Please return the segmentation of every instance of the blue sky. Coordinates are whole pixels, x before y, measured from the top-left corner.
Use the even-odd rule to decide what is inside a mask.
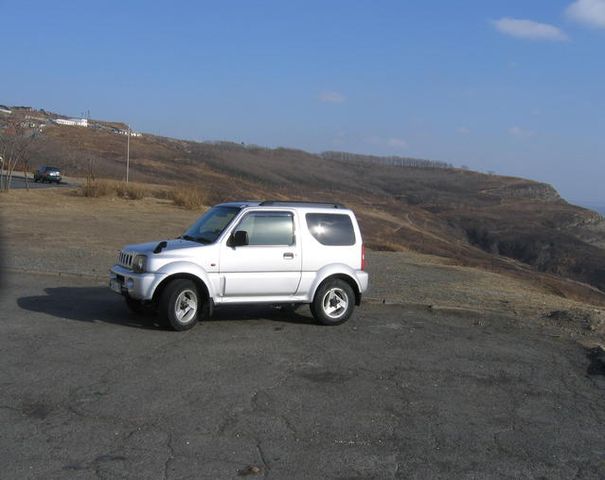
[[[0,1],[3,37],[0,47],[4,67],[0,80],[0,103],[29,105],[71,115],[90,110],[92,118],[128,121],[137,130],[196,140],[221,139],[271,146],[288,146],[313,151],[336,150],[437,159],[480,170],[528,177],[553,183],[567,199],[605,203],[605,0],[532,0],[314,1],[286,1],[60,2]]]

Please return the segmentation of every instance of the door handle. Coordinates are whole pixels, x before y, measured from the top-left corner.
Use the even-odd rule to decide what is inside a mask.
[[[294,253],[290,252],[287,252],[283,254],[283,258],[286,259],[293,259],[294,257]]]

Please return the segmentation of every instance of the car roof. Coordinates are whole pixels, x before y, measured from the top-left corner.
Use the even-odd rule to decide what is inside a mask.
[[[243,208],[260,205],[261,201],[250,201],[245,200],[241,201],[238,201],[226,202],[215,205],[217,207],[232,207]]]
[[[324,209],[339,209],[346,210],[347,208],[343,205],[338,203],[326,202],[298,201],[268,200],[263,201],[241,201],[227,202],[215,205],[219,207],[236,207],[240,208],[259,207],[288,207],[301,208]]]

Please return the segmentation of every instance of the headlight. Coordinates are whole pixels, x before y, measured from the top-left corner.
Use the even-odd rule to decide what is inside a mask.
[[[133,260],[132,263],[132,270],[137,273],[141,273],[145,272],[146,266],[147,256],[145,255],[136,255]]]

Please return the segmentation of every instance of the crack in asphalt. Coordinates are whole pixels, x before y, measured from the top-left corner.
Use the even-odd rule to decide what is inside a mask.
[[[263,470],[263,474],[264,478],[268,478],[270,473],[270,466],[266,459],[260,442],[259,441],[256,445],[257,450],[264,467]]]
[[[169,468],[170,464],[176,456],[175,450],[172,443],[172,433],[166,433],[167,437],[166,446],[169,452],[166,461],[164,462],[164,466],[163,479],[168,480],[169,474]]]

